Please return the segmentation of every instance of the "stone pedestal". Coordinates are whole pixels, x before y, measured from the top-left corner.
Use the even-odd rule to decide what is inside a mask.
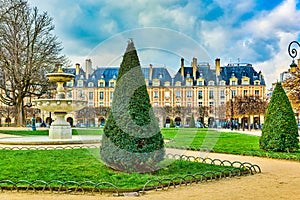
[[[72,139],[72,130],[70,124],[67,122],[66,122],[64,118],[67,113],[65,112],[54,112],[55,116],[56,116],[56,120],[51,124],[49,131],[49,139]]]

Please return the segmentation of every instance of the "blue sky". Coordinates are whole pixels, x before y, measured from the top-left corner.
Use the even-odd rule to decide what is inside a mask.
[[[48,0],[29,0],[30,5],[38,7],[40,11],[46,11],[54,19],[55,33],[62,42],[64,47],[63,54],[69,57],[73,64],[78,63],[84,66],[85,59],[91,58],[94,66],[119,65],[126,46],[128,38],[133,38],[143,66],[148,66],[151,62],[155,66],[166,66],[171,72],[175,72],[180,64],[180,57],[184,57],[188,66],[193,57],[197,57],[199,62],[209,62],[213,67],[215,58],[221,58],[221,65],[226,65],[231,62],[241,62],[252,63],[255,69],[264,73],[269,88],[273,81],[279,80],[279,74],[288,69],[292,59],[288,55],[287,48],[289,43],[294,40],[299,40],[300,26],[300,4],[299,0],[201,0],[154,0],[148,1],[142,0]]]

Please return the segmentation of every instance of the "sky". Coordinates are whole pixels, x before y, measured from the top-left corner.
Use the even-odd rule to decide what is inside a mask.
[[[53,18],[55,29],[54,33],[62,43],[64,48],[62,52],[69,58],[72,64],[78,63],[85,67],[85,59],[91,59],[94,67],[119,66],[129,38],[133,39],[140,58],[141,65],[145,67],[151,65],[159,67],[165,66],[173,74],[179,69],[181,56],[185,59],[185,65],[189,66],[193,57],[197,58],[199,62],[209,62],[213,69],[215,58],[221,58],[221,67],[231,63],[251,63],[256,71],[263,71],[268,88],[279,79],[279,73],[288,70],[292,60],[288,53],[288,44],[294,40],[299,41],[300,27],[300,0],[172,0],[70,0],[28,0],[29,4],[38,8],[40,12],[47,12],[49,16]]]

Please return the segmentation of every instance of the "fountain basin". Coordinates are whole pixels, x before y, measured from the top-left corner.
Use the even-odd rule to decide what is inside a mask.
[[[63,99],[38,99],[33,101],[33,105],[39,108],[40,109],[50,112],[70,112],[77,111],[87,106],[87,101],[81,100]]]
[[[75,76],[76,75],[65,73],[58,72],[56,73],[50,73],[45,75],[48,77],[49,81],[54,82],[67,82],[73,80],[73,79]]]

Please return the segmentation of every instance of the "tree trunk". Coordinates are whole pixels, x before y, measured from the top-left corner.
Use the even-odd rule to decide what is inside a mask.
[[[18,99],[17,101],[17,105],[15,106],[16,108],[16,117],[15,115],[16,126],[19,127],[24,126],[24,116],[23,103],[23,99]]]

